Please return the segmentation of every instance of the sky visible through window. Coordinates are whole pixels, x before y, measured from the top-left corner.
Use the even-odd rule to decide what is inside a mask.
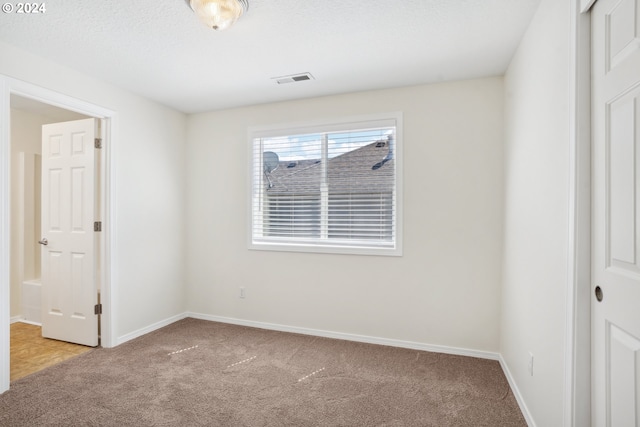
[[[263,138],[263,152],[275,152],[281,161],[289,161],[312,160],[321,158],[322,134],[316,133],[314,134],[306,134],[267,138]],[[387,135],[394,131],[389,128],[378,128],[376,129],[371,129],[343,132],[336,132],[328,133],[328,158],[332,158],[356,149],[378,140],[385,139]]]

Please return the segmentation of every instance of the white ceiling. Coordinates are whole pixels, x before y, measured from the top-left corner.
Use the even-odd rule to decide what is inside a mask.
[[[103,80],[186,113],[190,113],[248,105],[358,91],[473,78],[503,74],[540,0],[249,0],[249,10],[232,28],[218,33],[201,24],[184,0],[58,0],[46,2],[46,13],[37,15],[3,14],[0,18],[0,40]],[[272,78],[309,71],[316,80],[278,85]]]

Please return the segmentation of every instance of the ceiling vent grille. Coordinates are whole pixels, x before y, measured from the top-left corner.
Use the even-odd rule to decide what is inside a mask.
[[[279,84],[291,83],[296,82],[306,81],[315,79],[310,73],[306,72],[307,73],[302,73],[284,76],[277,77],[271,78]]]

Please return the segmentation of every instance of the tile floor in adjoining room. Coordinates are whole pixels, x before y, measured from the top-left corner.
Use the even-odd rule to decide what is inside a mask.
[[[43,369],[54,365],[67,359],[91,350],[94,348],[45,338],[41,337],[41,327],[39,326],[20,322],[10,324],[10,381],[16,380]]]

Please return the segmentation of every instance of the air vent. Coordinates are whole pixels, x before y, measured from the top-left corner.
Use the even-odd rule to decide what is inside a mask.
[[[296,82],[306,81],[315,79],[311,74],[307,72],[308,73],[301,73],[292,75],[275,77],[271,79],[274,80],[279,84],[291,83]]]

